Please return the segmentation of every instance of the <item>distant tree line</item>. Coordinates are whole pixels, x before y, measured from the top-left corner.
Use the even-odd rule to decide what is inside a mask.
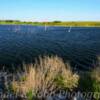
[[[22,21],[16,20],[0,20],[0,22],[20,22]]]
[[[100,21],[93,22],[91,21],[87,22],[89,21],[84,22],[86,21],[81,22],[79,21],[80,22],[76,21],[78,22],[73,21],[67,22],[68,21],[63,22],[65,21],[60,21],[56,20],[51,22],[33,22],[29,21],[29,22],[17,20],[0,20],[0,24],[22,24],[31,25],[35,25],[40,26],[38,25],[42,26],[40,25],[45,25],[45,24],[49,26],[69,26],[67,27],[72,26],[77,27],[81,26],[85,27],[84,26],[88,27],[91,26],[95,26],[93,27],[97,26],[98,27],[99,26],[100,28]]]

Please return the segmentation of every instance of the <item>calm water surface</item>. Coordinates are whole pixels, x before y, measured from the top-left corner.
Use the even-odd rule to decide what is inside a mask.
[[[86,70],[94,66],[95,60],[96,60],[96,56],[100,54],[100,28],[91,27],[87,28],[83,27],[75,27],[71,28],[71,30],[69,33],[69,27],[47,27],[45,31],[45,27],[41,26],[37,26],[21,25],[0,25],[0,66],[6,66],[10,65],[19,64],[23,62],[24,61],[28,63],[29,63],[35,60],[33,59],[37,57],[40,55],[48,55],[50,54],[57,55],[63,58],[65,61],[68,60],[74,68],[76,66],[77,68],[86,69]]]

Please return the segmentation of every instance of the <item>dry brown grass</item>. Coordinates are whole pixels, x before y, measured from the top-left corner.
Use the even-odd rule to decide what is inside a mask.
[[[12,84],[14,92],[19,93],[25,94],[29,91],[35,88],[34,85],[35,87],[35,71],[32,64],[31,66],[30,64],[30,68],[29,66],[28,70],[25,71],[24,76],[20,77],[21,78],[20,81],[17,81],[13,80]],[[24,77],[24,81],[23,79]],[[24,68],[25,68],[25,67],[24,66]]]
[[[54,91],[58,89],[63,88],[61,86],[56,83],[58,82],[55,82],[56,78],[62,76],[63,81],[61,80],[65,86],[67,88],[72,89],[76,87],[77,87],[78,83],[79,77],[77,74],[73,74],[68,64],[66,65],[61,58],[60,58],[56,56],[52,56],[50,57],[39,57],[39,60],[38,61],[36,60],[35,64],[31,64],[30,66],[25,66],[27,67],[25,73],[25,80],[23,81],[18,82],[14,81],[13,82],[13,88],[17,93],[21,93],[26,94],[31,90],[33,90],[36,94],[40,93],[44,94],[45,92],[47,93],[51,91]]]

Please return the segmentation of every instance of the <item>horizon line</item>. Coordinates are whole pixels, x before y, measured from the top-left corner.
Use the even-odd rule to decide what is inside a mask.
[[[29,20],[24,20],[12,19],[0,19],[0,21],[13,21],[26,22],[56,22],[54,21],[62,22],[100,22],[100,20],[51,20],[53,21],[50,20],[46,21],[48,20],[44,21],[38,21],[40,20],[35,21]]]

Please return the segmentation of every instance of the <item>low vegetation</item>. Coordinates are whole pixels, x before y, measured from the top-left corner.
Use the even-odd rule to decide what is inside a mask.
[[[91,99],[92,100],[92,99],[95,100],[99,100],[100,98],[100,67],[98,67],[94,69],[90,72],[85,72],[84,74],[80,75],[79,86],[78,85],[79,89],[83,92],[86,92],[88,95],[90,92],[91,97],[90,95]]]
[[[66,26],[70,27],[68,26],[77,27],[100,27],[100,21],[95,22],[97,21],[82,21],[84,22],[80,21],[76,22],[75,21],[71,22],[65,22],[67,21],[63,22],[59,21],[47,22],[28,22],[22,21],[24,22],[17,20],[0,20],[0,24],[4,24],[2,25],[7,24],[11,24],[15,25],[13,24],[18,25],[26,25],[24,24],[29,25],[43,26],[45,25],[50,26],[63,26],[68,27]]]
[[[91,76],[92,76],[93,82],[93,90],[96,94],[95,93],[94,98],[96,98],[96,100],[99,100],[100,98],[100,67],[99,67],[95,69],[94,69]]]
[[[61,90],[63,90],[71,93],[76,91],[77,90],[81,92],[81,93],[84,92],[92,99],[89,100],[99,100],[100,98],[100,69],[99,64],[96,68],[89,72],[85,72],[76,74],[76,73],[72,71],[70,66],[67,62],[67,64],[64,63],[62,59],[56,56],[51,56],[49,57],[45,56],[43,57],[39,57],[39,59],[34,62],[36,63],[27,65],[23,64],[23,71],[19,71],[15,73],[12,75],[13,77],[10,76],[10,79],[5,81],[4,86],[6,86],[2,89],[4,89],[3,93],[5,91],[10,93],[17,94],[17,96],[22,95],[28,99],[29,100],[47,100],[48,95],[53,95],[51,94],[57,93]],[[5,77],[7,73],[3,72],[0,74]],[[89,96],[88,93],[92,93],[93,94]],[[90,99],[88,97],[84,97],[86,100],[86,98]],[[11,80],[10,82],[8,81]],[[9,74],[8,75],[9,77]]]
[[[23,80],[19,82],[17,81],[13,81],[13,88],[14,92],[17,92],[17,94],[21,93],[25,95],[30,93],[32,93],[31,91],[33,91],[33,97],[34,96],[38,97],[38,94],[41,94],[41,98],[37,98],[40,99],[44,99],[42,98],[46,99],[46,94],[53,93],[58,91],[62,89],[67,90],[72,90],[76,88],[77,88],[78,84],[79,76],[77,74],[73,74],[71,70],[68,65],[64,64],[61,58],[57,57],[47,57],[41,58],[40,56],[38,63],[37,61],[34,65],[32,64],[29,69],[25,71],[26,73],[25,72],[25,77],[26,77],[24,81]]]

